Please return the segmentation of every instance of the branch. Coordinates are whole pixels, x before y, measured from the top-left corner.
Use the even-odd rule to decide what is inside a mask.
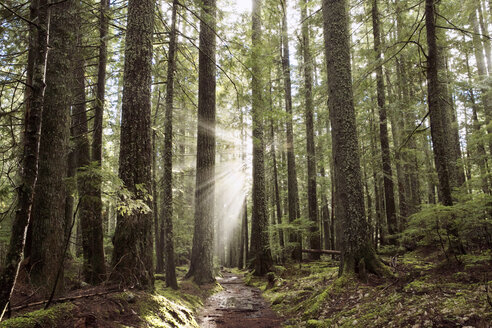
[[[24,21],[28,23],[29,24],[36,26],[39,30],[41,28],[39,25],[28,19],[17,13],[11,9],[1,2],[0,1],[0,6],[1,6],[11,13],[15,16]]]

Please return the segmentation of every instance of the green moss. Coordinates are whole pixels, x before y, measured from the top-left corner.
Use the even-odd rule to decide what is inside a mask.
[[[55,327],[59,324],[71,318],[75,305],[68,303],[64,303],[59,305],[56,305],[46,310],[37,310],[15,318],[6,320],[0,323],[0,328],[29,328],[31,327],[42,328],[46,327],[47,328]]]
[[[319,320],[311,319],[306,322],[306,328],[327,328],[332,327],[331,322],[331,320]]]
[[[193,312],[191,309],[172,301],[161,295],[146,295],[138,300],[137,306],[138,308],[138,313],[147,325],[147,327],[174,327],[178,328],[193,327],[199,327],[193,316]]]

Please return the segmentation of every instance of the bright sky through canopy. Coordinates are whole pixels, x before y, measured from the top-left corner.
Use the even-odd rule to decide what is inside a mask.
[[[233,4],[238,11],[239,13],[250,12],[251,12],[252,8],[252,1],[250,0],[233,0]]]

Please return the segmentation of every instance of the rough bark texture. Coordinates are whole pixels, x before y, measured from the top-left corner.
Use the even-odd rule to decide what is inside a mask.
[[[88,259],[90,270],[89,282],[94,283],[98,283],[102,281],[106,273],[103,240],[103,225],[102,208],[103,210],[101,187],[102,181],[100,173],[102,165],[102,145],[103,123],[103,116],[105,100],[105,91],[107,56],[107,39],[109,24],[109,0],[101,0],[100,7],[99,35],[100,39],[96,93],[96,98],[94,106],[94,116],[93,131],[91,149],[91,160],[94,165],[91,177],[91,182],[88,188],[91,210],[90,223],[92,226],[90,236],[90,255]]]
[[[162,217],[161,230],[161,238],[164,238],[164,248],[166,279],[166,284],[174,289],[178,288],[175,265],[174,252],[173,221],[173,204],[172,185],[173,151],[172,153],[173,128],[172,124],[173,118],[174,77],[176,62],[176,22],[177,0],[174,0],[173,3],[168,60],[165,108],[164,145],[164,152],[163,156],[164,160],[163,191]]]
[[[365,215],[363,190],[361,178],[359,154],[351,79],[350,52],[347,9],[345,0],[323,0],[323,9],[325,45],[327,62],[329,107],[332,130],[332,145],[336,199],[337,203],[336,212],[337,217],[343,222],[342,245],[342,259],[339,272],[343,275],[350,275],[361,269],[362,262],[367,270],[380,273],[381,265],[370,243]]]
[[[216,16],[216,0],[205,0],[202,4],[200,31],[199,60],[198,130],[197,135],[197,155],[195,201],[195,222],[191,262],[187,277],[193,277],[196,283],[202,284],[214,281],[213,266],[214,232],[215,198],[215,129],[216,85],[216,68],[215,64],[216,48],[215,36]]]
[[[310,47],[309,28],[309,21],[307,18],[307,0],[302,0],[300,4],[301,10],[302,32],[302,45],[304,64],[305,111],[306,129],[307,165],[307,173],[308,181],[307,185],[308,211],[311,224],[309,239],[309,245],[311,249],[321,249],[321,244],[319,226],[317,195],[316,166],[316,160],[314,134],[314,107],[312,91],[313,85],[313,65]],[[320,258],[320,253],[310,253],[309,257],[316,260]]]
[[[27,83],[30,90],[27,92],[24,126],[22,164],[20,175],[20,184],[17,190],[17,202],[15,215],[12,227],[9,247],[5,259],[5,264],[0,274],[0,322],[5,312],[15,285],[22,256],[24,250],[26,233],[30,222],[34,191],[37,180],[40,136],[45,87],[45,73],[48,50],[48,40],[50,20],[50,11],[46,0],[31,0],[30,17],[31,21],[36,21],[39,27],[30,26],[29,39],[29,53],[30,61],[28,67],[28,78]]]
[[[156,144],[157,136],[157,131],[153,128],[152,135],[152,189],[153,197],[152,201],[153,207],[154,233],[154,246],[156,257],[156,273],[164,273],[164,266],[163,245],[161,241],[163,237],[161,237],[161,232],[164,233],[161,229],[158,200],[159,193],[157,189],[157,155],[158,149]],[[159,113],[161,97],[160,89],[158,92],[156,109],[155,110],[153,120],[153,126],[156,126]]]
[[[74,0],[52,5],[51,10],[50,39],[50,51],[48,57],[46,75],[46,87],[42,120],[43,124],[41,134],[39,154],[39,168],[32,213],[30,256],[31,271],[30,272],[31,282],[42,289],[42,293],[48,293],[53,288],[59,267],[64,255],[64,245],[67,227],[65,220],[66,180],[68,165],[68,156],[70,129],[70,106],[72,102],[71,86],[73,74],[72,58],[71,54],[74,48],[75,36],[75,26],[73,19]],[[58,284],[58,290],[63,289],[63,284]],[[63,281],[63,269],[60,275],[60,281]]]
[[[121,129],[119,168],[119,175],[124,185],[136,198],[143,199],[148,208],[152,206],[149,195],[151,191],[151,154],[152,150],[150,130],[151,126],[151,83],[152,41],[154,22],[155,0],[130,0],[128,6],[128,18],[126,34]],[[152,245],[152,213],[148,210],[137,209],[118,213],[117,222],[114,238],[114,248],[112,262],[114,269],[111,276],[113,280],[128,285],[134,285],[140,288],[152,288],[154,280],[153,271]]]
[[[251,247],[250,256],[252,260],[251,265],[255,275],[264,275],[269,271],[272,265],[272,259],[270,250],[268,228],[268,220],[265,196],[264,141],[264,100],[262,95],[264,82],[262,78],[262,70],[261,57],[262,47],[261,16],[262,0],[253,0],[252,23],[252,116],[253,160],[253,179],[252,196],[253,200],[251,234]]]
[[[79,28],[76,33],[77,37],[77,47],[74,52],[74,60],[75,66],[74,73],[72,117],[72,132],[75,145],[74,153],[75,153],[77,173],[77,186],[79,198],[79,216],[82,235],[83,263],[83,273],[85,281],[91,284],[95,284],[101,282],[105,279],[105,264],[104,260],[102,222],[101,207],[97,195],[94,182],[97,184],[100,180],[99,176],[99,172],[94,172],[94,168],[90,167],[91,160],[87,111],[86,105],[85,82],[85,64],[82,39],[83,37],[82,32]],[[76,21],[81,23],[80,11],[77,15]],[[72,216],[71,209],[67,215],[69,221]]]
[[[383,73],[381,47],[380,23],[379,22],[378,0],[373,0],[372,7],[372,18],[374,43],[375,59],[378,64],[376,68],[377,94],[377,100],[379,112],[379,131],[381,150],[381,157],[383,176],[385,205],[386,217],[389,235],[393,238],[389,238],[389,242],[396,243],[396,237],[394,236],[398,231],[398,227],[396,215],[396,209],[394,195],[394,189],[390,155],[386,108],[385,97],[385,90]]]
[[[289,44],[287,20],[287,0],[283,0],[282,3],[283,8],[282,25],[282,64],[284,83],[285,105],[288,116],[286,124],[286,139],[288,183],[288,211],[289,223],[291,223],[300,217],[299,209],[299,199],[294,147],[293,127],[292,108],[291,82],[290,69],[290,61]],[[297,232],[291,232],[289,235],[289,242],[295,244],[292,254],[292,259],[300,260],[302,256],[301,249],[301,238]]]
[[[270,122],[270,130],[272,142],[271,151],[273,170],[274,199],[277,220],[276,224],[282,224],[282,212],[280,195],[278,173],[278,169],[276,152],[275,141],[275,136],[273,122],[273,118]],[[283,230],[282,228],[278,228],[279,243],[282,250],[285,247]]]
[[[443,74],[439,68],[439,49],[437,45],[436,36],[435,15],[434,0],[426,0],[426,24],[428,51],[427,66],[428,94],[428,101],[430,116],[431,133],[432,139],[435,163],[439,180],[439,197],[444,205],[453,205],[453,200],[451,194],[453,185],[452,176],[452,172],[448,139],[450,136],[450,128],[447,123],[446,114],[446,104],[447,98],[445,95],[446,84]]]

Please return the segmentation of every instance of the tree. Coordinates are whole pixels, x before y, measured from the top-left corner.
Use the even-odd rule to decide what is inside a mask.
[[[81,231],[83,255],[84,260],[83,265],[83,272],[85,280],[89,283],[95,284],[103,281],[106,272],[103,245],[102,219],[101,212],[100,195],[96,190],[98,182],[100,184],[99,171],[95,175],[91,165],[91,157],[90,150],[88,121],[86,103],[85,67],[86,67],[83,48],[83,30],[79,28],[76,33],[77,48],[74,49],[74,61],[75,67],[74,72],[72,118],[72,134],[75,145],[74,156],[76,161],[77,175],[77,186],[79,198],[78,212],[79,216]],[[81,12],[79,9],[76,19],[80,26],[82,21]],[[72,205],[67,214],[71,219],[72,215]]]
[[[393,236],[389,241],[394,244],[396,243],[396,239],[394,235],[398,232],[394,194],[393,178],[391,164],[389,144],[389,139],[387,127],[387,121],[385,91],[383,72],[381,49],[381,41],[380,30],[379,13],[377,5],[378,0],[373,0],[372,7],[372,15],[375,57],[377,65],[376,70],[377,92],[377,100],[379,112],[379,123],[382,167],[383,171],[384,193],[386,216],[388,227],[388,233]]]
[[[37,21],[37,26],[31,25],[29,29],[29,56],[32,60],[27,68],[28,74],[27,84],[30,90],[27,92],[26,107],[24,122],[22,162],[20,184],[17,190],[18,197],[14,221],[13,222],[10,243],[5,260],[5,264],[0,274],[0,322],[4,315],[16,282],[21,259],[24,251],[26,234],[31,218],[31,211],[33,202],[34,192],[38,174],[39,147],[43,107],[44,101],[46,65],[48,52],[48,45],[50,25],[50,11],[47,0],[31,0],[31,6],[30,21]]]
[[[75,33],[74,14],[77,4],[73,0],[52,5],[51,11],[49,52],[46,69],[46,87],[42,120],[42,126],[39,153],[39,169],[32,212],[32,219],[30,232],[29,257],[31,282],[42,289],[45,294],[49,293],[58,280],[63,282],[63,269],[61,265],[65,254],[64,250],[69,222],[65,222],[66,181],[68,166],[68,157],[70,130],[70,107],[73,101],[71,89],[73,81],[73,50],[75,46]],[[63,290],[63,284],[57,284],[57,291]]]
[[[114,236],[114,248],[112,262],[114,269],[111,275],[112,279],[127,284],[134,284],[142,288],[153,288],[153,255],[148,249],[152,249],[152,220],[150,195],[151,189],[151,146],[150,129],[152,48],[155,8],[155,0],[130,0],[128,6],[128,17],[126,33],[123,90],[119,168],[119,175],[125,187],[134,197],[143,201],[143,205],[139,208],[120,211],[117,218],[117,224]]]
[[[110,0],[101,0],[100,5],[99,28],[99,36],[100,40],[99,49],[97,71],[97,75],[96,98],[94,108],[94,119],[91,149],[91,162],[95,164],[90,185],[88,190],[91,204],[91,221],[90,223],[92,227],[90,237],[91,241],[90,248],[90,254],[88,261],[93,278],[88,280],[94,283],[101,282],[106,272],[103,242],[102,192],[101,191],[102,180],[100,174],[102,167],[102,148],[103,142],[102,138],[103,132],[103,117],[105,101],[106,69],[108,57],[107,50],[107,40],[109,25],[109,18]]]
[[[272,259],[270,250],[268,230],[268,218],[266,210],[265,189],[264,147],[264,124],[263,114],[265,110],[264,105],[264,101],[262,93],[263,87],[261,56],[262,46],[261,18],[262,0],[254,0],[252,14],[252,51],[251,53],[252,65],[251,69],[252,73],[252,122],[253,154],[253,179],[252,196],[253,200],[251,224],[251,247],[250,251],[251,265],[255,275],[261,276],[269,272],[272,264]]]
[[[287,159],[288,181],[288,209],[289,223],[292,223],[300,217],[298,188],[294,147],[292,108],[291,82],[290,65],[289,42],[287,20],[287,0],[281,1],[282,7],[282,53],[281,57],[284,82],[284,86],[285,106],[288,116],[286,124],[286,139]],[[291,232],[289,235],[289,242],[295,244],[292,254],[292,259],[300,260],[302,256],[301,251],[301,238],[297,232]]]
[[[215,198],[215,121],[216,115],[215,111],[216,99],[216,65],[215,61],[216,45],[215,39],[216,13],[216,0],[205,0],[202,5],[200,27],[199,62],[199,80],[197,146],[196,179],[195,198],[195,223],[190,267],[186,277],[193,277],[194,281],[199,284],[214,282],[213,265],[214,226]]]
[[[439,65],[442,60],[437,43],[436,36],[436,32],[434,0],[426,0],[426,24],[428,51],[427,63],[428,97],[428,102],[430,117],[431,134],[432,138],[434,158],[439,181],[439,197],[443,204],[447,206],[453,206],[453,201],[451,193],[453,186],[452,167],[452,163],[450,158],[451,152],[448,139],[450,135],[450,128],[446,117],[447,101],[445,79],[443,75],[442,66]]]
[[[174,77],[176,62],[176,22],[177,0],[173,0],[172,18],[168,58],[167,85],[165,105],[165,123],[164,146],[164,161],[163,192],[163,214],[161,228],[160,237],[164,242],[164,251],[166,271],[166,284],[174,289],[178,288],[175,269],[173,230],[173,198],[172,173],[173,163],[172,165],[173,154],[172,150],[173,130],[172,124],[173,116]]]
[[[316,160],[314,134],[314,109],[312,89],[313,81],[313,68],[312,57],[310,48],[309,27],[309,21],[307,17],[307,0],[302,0],[300,4],[301,10],[302,30],[302,45],[304,64],[304,78],[306,134],[307,157],[308,197],[308,211],[311,224],[309,239],[309,244],[311,249],[321,249],[321,244],[318,220],[317,185],[316,178],[317,174],[316,169]],[[310,253],[311,259],[320,259],[320,253]]]
[[[385,270],[371,246],[365,214],[359,155],[351,77],[348,19],[345,0],[323,0],[324,36],[328,78],[328,104],[332,129],[332,154],[333,158],[336,200],[337,204],[336,215],[342,222],[343,229],[342,236],[342,260],[340,266],[340,275],[350,275],[356,272],[362,273],[365,269],[372,272],[382,274]]]

